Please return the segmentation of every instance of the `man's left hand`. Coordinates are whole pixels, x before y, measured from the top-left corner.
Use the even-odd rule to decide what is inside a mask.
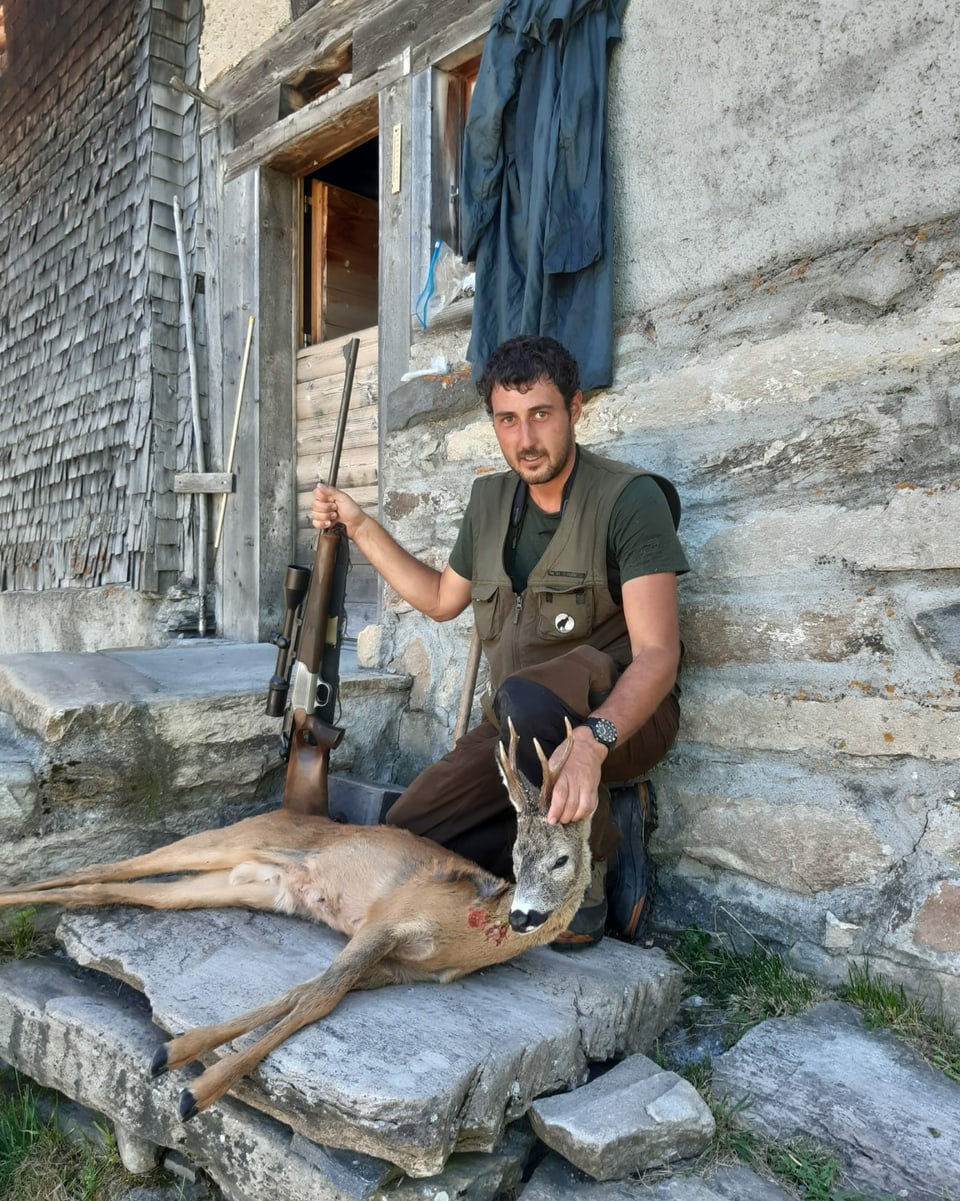
[[[547,819],[550,824],[564,824],[582,819],[593,814],[597,808],[602,766],[608,752],[607,748],[597,741],[589,727],[576,727],[571,736],[573,747],[554,787]],[[550,767],[555,768],[564,754],[565,742],[551,755]]]

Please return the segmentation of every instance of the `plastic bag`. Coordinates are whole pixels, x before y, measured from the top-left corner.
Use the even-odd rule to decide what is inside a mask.
[[[415,305],[415,315],[424,331],[437,315],[455,301],[473,295],[475,290],[475,270],[460,258],[442,240],[437,239],[434,243],[424,285]]]

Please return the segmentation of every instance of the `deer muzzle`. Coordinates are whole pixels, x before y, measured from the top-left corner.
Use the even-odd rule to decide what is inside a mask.
[[[518,933],[529,933],[539,928],[548,918],[550,914],[532,910],[512,909],[509,915],[509,922],[512,929]]]

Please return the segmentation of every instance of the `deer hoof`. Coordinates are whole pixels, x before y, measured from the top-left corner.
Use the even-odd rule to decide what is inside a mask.
[[[190,1090],[185,1089],[181,1092],[179,1100],[179,1114],[182,1121],[186,1122],[195,1116],[198,1111],[195,1098]]]
[[[150,1064],[150,1073],[151,1077],[156,1077],[166,1072],[168,1067],[168,1054],[166,1045],[161,1045],[154,1054]]]

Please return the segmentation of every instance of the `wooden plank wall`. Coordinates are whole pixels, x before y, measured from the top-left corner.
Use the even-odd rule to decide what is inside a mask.
[[[342,452],[338,482],[366,510],[376,517],[378,510],[378,457],[377,326],[317,344],[298,352],[296,397],[297,501],[296,562],[309,566],[313,561],[317,536],[309,521],[310,498],[316,482],[328,474],[340,406],[345,370],[344,348],[354,335],[361,340]],[[362,627],[377,620],[378,577],[355,547],[351,547],[351,569],[347,586],[348,637],[355,637]]]
[[[151,99],[140,112],[148,171],[146,183],[147,288],[150,304],[154,463],[148,494],[156,522],[153,567],[141,584],[162,593],[179,584],[194,585],[198,578],[198,505],[205,504],[211,513],[210,499],[195,495],[174,495],[174,472],[197,469],[198,464],[173,205],[177,196],[182,206],[191,321],[197,350],[204,466],[210,469],[207,392],[204,376],[206,313],[202,280],[203,244],[199,220],[199,160],[197,104],[168,85],[173,74],[195,84],[199,74],[198,58],[200,5],[193,0],[152,0],[149,11],[150,30],[143,48],[144,93]]]
[[[4,5],[8,34],[17,47],[0,79],[0,214],[0,274],[13,318],[0,324],[0,589],[14,591],[128,585],[151,592],[176,582],[188,550],[172,486],[180,449],[188,456],[180,403],[183,366],[178,273],[170,207],[174,192],[183,188],[188,211],[196,208],[198,192],[193,130],[196,106],[164,86],[172,73],[195,76],[200,0],[152,0],[148,5],[99,0],[84,5],[52,0],[38,23],[33,4]]]
[[[136,126],[138,50],[145,34],[142,8],[112,0],[80,5],[54,0],[39,19],[35,6],[25,3],[3,6],[11,53],[0,79],[0,265],[5,311],[0,316],[0,589],[31,591],[125,583],[136,568],[140,552],[130,541],[129,485],[142,455],[149,454],[149,395],[142,411],[139,385],[145,366],[140,329],[146,299],[139,279],[130,279],[142,262],[142,241],[136,227],[141,151]]]

